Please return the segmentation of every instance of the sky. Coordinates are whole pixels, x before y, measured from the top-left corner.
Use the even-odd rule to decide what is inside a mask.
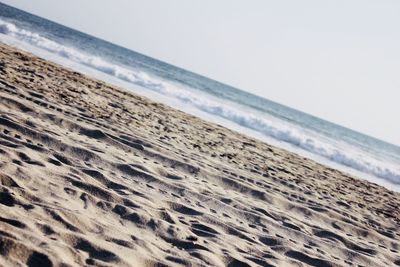
[[[55,1],[51,0],[2,0],[2,2],[82,31],[158,59],[192,71],[319,117],[396,144],[400,145],[400,37],[400,1],[396,0],[337,0],[333,1],[309,0],[281,0],[277,1],[259,0],[203,0],[199,1],[177,0],[84,0]]]

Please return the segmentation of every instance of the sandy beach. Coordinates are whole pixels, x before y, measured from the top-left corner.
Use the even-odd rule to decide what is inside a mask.
[[[400,194],[325,166],[315,162],[200,119],[67,69],[0,43],[0,266],[276,266],[400,266]]]

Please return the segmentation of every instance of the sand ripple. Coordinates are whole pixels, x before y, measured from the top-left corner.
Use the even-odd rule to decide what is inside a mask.
[[[0,47],[0,266],[194,266],[400,266],[400,195],[373,184],[349,176],[311,161],[191,116],[65,69],[4,45]]]

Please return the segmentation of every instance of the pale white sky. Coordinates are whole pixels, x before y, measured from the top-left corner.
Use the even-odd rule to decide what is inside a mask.
[[[267,98],[396,144],[400,145],[400,19],[400,0],[325,0],[281,0],[277,1],[257,0],[203,0],[199,1],[177,0],[67,0],[63,1],[45,0],[3,0],[2,2],[102,38],[131,49]]]

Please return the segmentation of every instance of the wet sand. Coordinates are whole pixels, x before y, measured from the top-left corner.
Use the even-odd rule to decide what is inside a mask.
[[[400,194],[317,163],[310,160],[184,113],[38,58],[28,53],[0,44],[0,266],[294,266],[400,266]]]

